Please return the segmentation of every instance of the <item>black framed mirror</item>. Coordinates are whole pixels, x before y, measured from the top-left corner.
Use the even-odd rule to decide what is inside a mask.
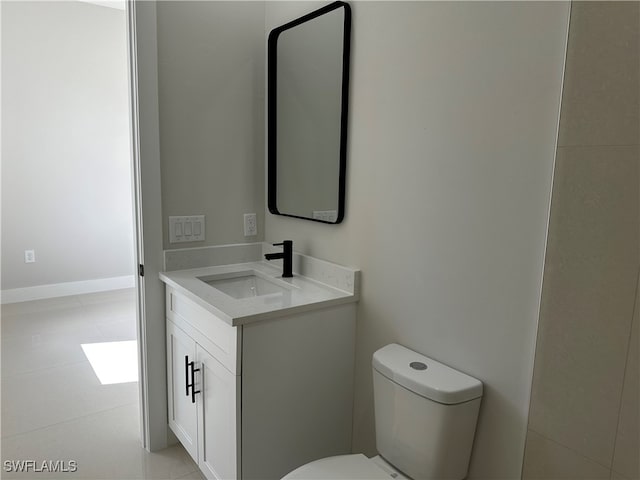
[[[340,223],[344,219],[350,45],[351,9],[346,2],[337,1],[272,30],[268,38],[268,207],[270,213],[332,224]]]

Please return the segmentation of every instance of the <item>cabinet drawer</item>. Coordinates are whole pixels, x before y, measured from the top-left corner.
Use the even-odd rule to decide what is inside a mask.
[[[238,360],[240,340],[239,329],[228,324],[171,287],[167,286],[166,295],[166,310],[168,319],[175,323],[208,351],[223,365],[232,373],[236,375],[240,375],[240,364]]]

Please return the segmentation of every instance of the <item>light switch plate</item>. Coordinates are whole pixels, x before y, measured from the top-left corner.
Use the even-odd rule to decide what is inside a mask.
[[[169,216],[169,239],[170,243],[175,243],[199,241],[205,241],[205,215],[194,215],[192,216]]]

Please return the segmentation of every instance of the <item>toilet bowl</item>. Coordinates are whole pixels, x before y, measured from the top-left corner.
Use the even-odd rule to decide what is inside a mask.
[[[291,472],[282,479],[285,480],[388,480],[392,479],[399,480],[410,480],[394,468],[380,456],[369,458],[362,454],[353,454],[351,455],[345,455],[329,457],[314,461],[304,465]]]
[[[373,358],[374,402],[376,433],[376,445],[380,455],[372,458],[357,454],[328,457],[305,464],[286,475],[282,480],[366,480],[387,479],[440,480],[444,479],[459,480],[466,478],[483,390],[482,382],[474,378],[397,344],[390,344],[375,352]]]

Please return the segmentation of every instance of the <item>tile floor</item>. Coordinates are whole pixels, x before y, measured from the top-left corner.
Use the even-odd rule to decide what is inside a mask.
[[[159,452],[149,453],[140,447],[139,411],[137,382],[101,384],[83,350],[82,344],[136,340],[135,307],[135,293],[133,289],[122,290],[3,305],[1,309],[1,434],[2,478],[36,479],[63,478],[82,480],[97,479],[121,480],[132,479],[203,479],[196,465],[179,444]],[[41,462],[61,460],[68,471],[71,459],[77,463],[77,470],[73,472],[35,472],[32,466],[29,472],[10,472],[7,461],[34,460],[39,470],[44,470]]]

